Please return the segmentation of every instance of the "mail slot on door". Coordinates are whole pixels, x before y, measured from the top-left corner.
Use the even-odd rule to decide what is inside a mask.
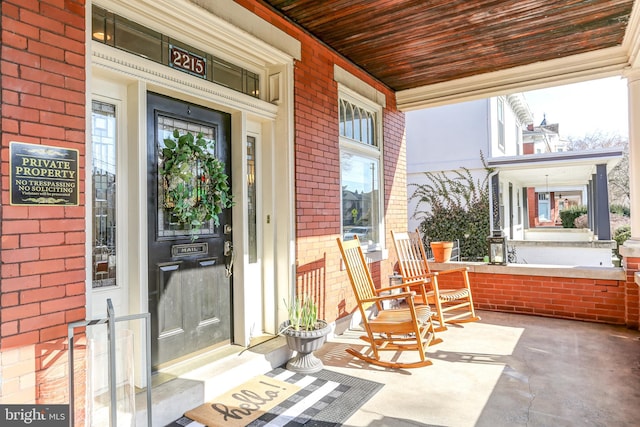
[[[183,257],[197,255],[204,255],[208,254],[208,243],[200,242],[202,243],[171,245],[171,257]]]

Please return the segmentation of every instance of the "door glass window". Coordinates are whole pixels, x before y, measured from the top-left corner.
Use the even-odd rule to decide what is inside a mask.
[[[116,158],[117,133],[116,112],[116,106],[108,103],[92,101],[92,201],[93,213],[92,236],[92,287],[97,288],[116,285]]]
[[[194,122],[191,122],[167,116],[158,115],[158,142],[158,171],[163,163],[160,154],[165,147],[164,140],[171,137],[176,129],[182,134],[189,132],[195,136],[200,133],[203,133],[203,138],[209,141],[216,141],[217,136],[215,127]],[[157,229],[158,237],[163,238],[169,238],[187,236],[191,236],[189,226],[179,222],[175,219],[165,207],[164,188],[164,180],[161,174],[158,172],[158,216]],[[212,219],[208,223],[204,224],[200,230],[200,235],[213,235],[219,232]],[[214,142],[214,150],[217,147]]]
[[[248,135],[247,140],[247,188],[248,210],[248,231],[249,245],[248,249],[249,255],[249,263],[257,263],[257,208],[256,203],[257,199],[256,194],[256,138]]]

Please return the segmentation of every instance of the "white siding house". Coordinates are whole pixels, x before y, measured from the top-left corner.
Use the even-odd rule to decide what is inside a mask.
[[[413,231],[419,226],[429,206],[412,197],[417,186],[429,183],[426,172],[450,174],[465,167],[480,183],[488,176],[483,166],[481,152],[488,165],[496,170],[490,176],[491,200],[494,207],[489,226],[490,231],[501,231],[510,242],[511,247],[532,245],[528,240],[550,240],[538,238],[545,232],[553,231],[554,238],[559,241],[573,241],[583,239],[583,233],[562,233],[559,211],[570,206],[587,205],[589,220],[588,241],[601,240],[602,251],[589,265],[609,265],[611,238],[609,223],[607,188],[607,175],[622,156],[621,148],[567,152],[560,136],[558,124],[546,124],[546,119],[538,125],[532,124],[533,116],[522,94],[513,94],[410,112],[406,114],[408,204],[408,228]],[[529,254],[521,262],[544,262]]]
[[[415,230],[421,222],[420,215],[416,210],[425,210],[425,205],[417,206],[417,200],[411,198],[415,190],[415,186],[427,183],[425,172],[448,172],[466,167],[476,179],[483,180],[486,175],[480,155],[481,152],[487,161],[497,157],[522,155],[522,131],[532,122],[533,118],[522,95],[517,94],[478,100],[410,112],[406,113],[407,145],[407,173],[409,204],[409,230]],[[522,183],[512,181],[513,188],[521,188]],[[506,191],[510,183],[501,183],[501,187]],[[510,216],[510,211],[507,206],[505,214]],[[522,224],[521,216],[518,223]],[[517,200],[513,205],[518,206]]]

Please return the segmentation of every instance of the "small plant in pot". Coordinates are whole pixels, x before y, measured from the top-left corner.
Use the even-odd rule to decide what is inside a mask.
[[[301,298],[296,297],[288,304],[285,302],[288,312],[289,319],[284,322],[280,325],[280,334],[285,336],[289,349],[298,353],[294,357],[289,360],[286,366],[287,369],[295,372],[307,374],[317,372],[323,369],[323,363],[312,353],[323,345],[331,328],[326,321],[317,319],[318,307],[312,297],[306,295]]]

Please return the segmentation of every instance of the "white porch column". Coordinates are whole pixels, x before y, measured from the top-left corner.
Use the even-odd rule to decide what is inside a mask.
[[[640,70],[637,69],[625,74],[628,80],[629,124],[629,164],[631,223],[631,233],[632,239],[640,246]]]

